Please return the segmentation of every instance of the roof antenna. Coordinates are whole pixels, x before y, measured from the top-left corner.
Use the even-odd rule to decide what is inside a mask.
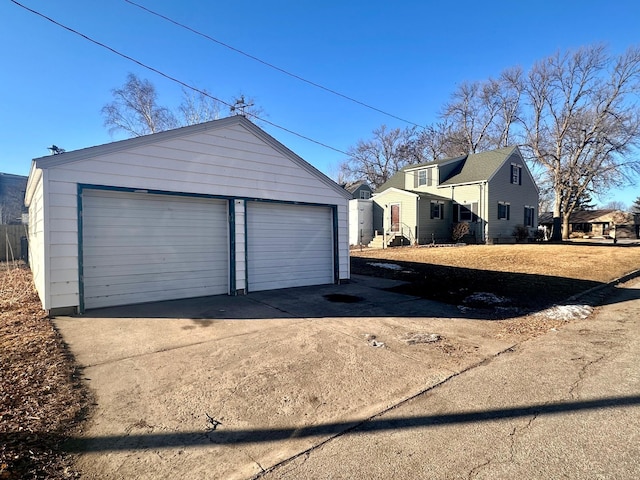
[[[236,101],[234,105],[230,106],[230,113],[233,114],[240,115],[246,118],[246,109],[253,106],[253,103],[246,103],[244,95],[241,95]]]
[[[65,152],[65,149],[59,147],[55,145],[53,145],[47,148],[50,150],[52,155],[54,155],[61,154]]]

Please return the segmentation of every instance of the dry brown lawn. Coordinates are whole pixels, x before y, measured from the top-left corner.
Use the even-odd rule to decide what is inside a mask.
[[[352,250],[352,272],[407,280],[411,284],[398,290],[437,300],[458,304],[471,292],[489,292],[511,299],[512,305],[531,310],[545,307],[596,286],[612,281],[640,268],[640,245],[630,245],[564,243],[556,244],[474,245],[451,247],[401,247],[385,249]],[[385,262],[394,263],[404,267],[400,272],[370,264]]]
[[[50,479],[75,478],[78,474],[73,470],[70,458],[62,453],[61,444],[82,418],[89,404],[89,394],[81,383],[73,360],[69,355],[59,334],[41,307],[33,285],[31,273],[24,265],[0,263],[0,439],[0,480],[45,478]]]

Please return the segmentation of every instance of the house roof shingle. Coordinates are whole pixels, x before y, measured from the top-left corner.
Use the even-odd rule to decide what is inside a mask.
[[[404,176],[405,172],[435,165],[442,166],[452,163],[458,162],[446,178],[440,178],[440,185],[442,186],[471,183],[488,180],[503,163],[518,147],[506,147],[496,150],[428,162],[419,164],[410,165],[401,169],[386,182],[377,189],[378,193],[390,188],[404,189],[405,183]]]
[[[469,155],[461,163],[461,167],[456,169],[445,179],[440,182],[440,185],[447,185],[471,183],[488,180],[494,173],[513,152],[518,147],[507,147],[496,150]]]
[[[348,192],[353,194],[357,189],[364,185],[366,185],[366,181],[364,180],[359,180],[357,181],[349,182],[339,185],[343,188],[348,191]]]

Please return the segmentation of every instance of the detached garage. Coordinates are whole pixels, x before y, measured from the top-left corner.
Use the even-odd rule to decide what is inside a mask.
[[[24,200],[29,208],[30,261],[35,283],[44,308],[54,314],[78,312],[94,308],[220,294],[238,294],[280,288],[336,283],[349,278],[347,217],[349,193],[241,115],[90,148],[34,159]]]

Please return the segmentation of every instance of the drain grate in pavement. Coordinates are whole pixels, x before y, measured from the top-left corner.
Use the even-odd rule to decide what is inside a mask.
[[[359,302],[363,300],[363,298],[358,296],[343,294],[329,294],[322,296],[329,301],[339,303],[355,303]]]

